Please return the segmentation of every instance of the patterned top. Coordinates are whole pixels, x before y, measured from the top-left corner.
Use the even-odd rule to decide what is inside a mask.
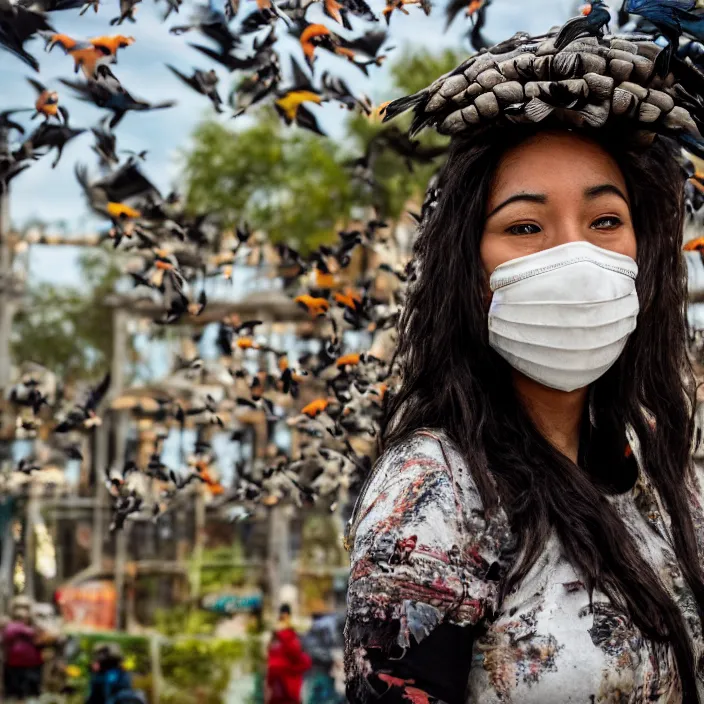
[[[516,542],[503,509],[486,519],[477,490],[462,457],[446,436],[436,431],[422,431],[383,455],[357,509],[352,545],[345,660],[349,702],[492,704],[497,703],[544,704],[568,702],[614,704],[638,703],[679,704],[682,690],[670,646],[651,642],[597,589],[591,601],[578,573],[566,559],[555,533],[523,581],[498,604],[499,582],[515,560]],[[653,565],[683,613],[693,640],[696,662],[703,662],[704,642],[694,599],[680,573],[670,534],[669,520],[654,489],[642,471],[632,491],[610,497],[645,558]],[[690,490],[693,518],[701,555],[704,545],[704,513],[700,499],[704,482],[698,474]],[[704,701],[704,666],[698,673],[699,700]]]

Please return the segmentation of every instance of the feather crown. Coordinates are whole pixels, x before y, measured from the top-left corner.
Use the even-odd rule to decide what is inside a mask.
[[[704,158],[704,74],[688,60],[672,55],[663,63],[662,48],[650,34],[575,36],[570,23],[537,38],[520,32],[508,40],[470,57],[459,66],[417,93],[390,102],[383,111],[385,121],[413,108],[414,116],[410,129],[411,136],[430,125],[446,136],[465,135],[487,124],[514,123],[534,124],[556,120],[569,126],[586,129],[620,125],[643,137],[646,142],[658,134],[674,138],[689,152]]]

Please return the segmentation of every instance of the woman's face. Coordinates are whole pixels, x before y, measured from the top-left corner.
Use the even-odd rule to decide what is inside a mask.
[[[481,258],[488,276],[502,263],[569,242],[586,241],[603,248],[636,258],[636,243],[625,180],[614,159],[597,144],[581,136],[564,132],[546,132],[530,139],[505,154],[498,166],[488,200],[485,225],[480,247]]]

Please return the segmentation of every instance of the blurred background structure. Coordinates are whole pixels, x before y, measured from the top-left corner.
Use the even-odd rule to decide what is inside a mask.
[[[49,634],[44,662],[58,662],[61,675],[44,689],[56,701],[85,702],[95,643],[118,642],[136,684],[152,704],[217,704],[261,701],[266,638],[281,603],[289,603],[315,664],[304,689],[309,702],[343,702],[339,659],[347,577],[343,530],[375,452],[373,425],[390,375],[394,318],[428,181],[443,161],[444,139],[425,134],[416,145],[380,122],[379,105],[424,87],[475,48],[519,30],[541,33],[578,12],[573,0],[542,0],[539,9],[511,0],[464,3],[447,29],[445,7],[379,1],[351,20],[348,42],[365,35],[364,51],[320,53],[331,40],[305,44],[305,27],[336,26],[330,3],[281,2],[282,21],[269,3],[216,3],[201,11],[186,38],[169,30],[190,21],[197,6],[188,0],[155,4],[107,1],[81,15],[81,3],[45,1],[55,48],[47,55],[38,36],[0,52],[0,110],[30,110],[0,115],[0,480],[0,614],[8,616],[18,595],[30,599],[38,628]],[[74,51],[58,33],[83,40],[117,32],[129,34],[114,70],[130,90],[156,104],[176,98],[177,105],[128,117],[112,130],[103,120],[106,111],[76,99],[76,93],[111,79],[97,69],[73,76]],[[699,251],[686,252],[690,280],[693,359],[701,371],[704,361],[704,268]],[[80,134],[41,132],[40,122],[68,129],[50,109],[33,122],[30,113],[43,95],[26,77],[57,90]],[[234,57],[258,51],[276,21],[279,66],[259,62],[254,75],[232,68]],[[227,9],[234,18],[232,48],[208,53],[192,48]],[[188,75],[207,64],[214,74],[188,86],[167,64]],[[247,104],[268,74],[277,78],[256,110]],[[56,167],[43,151],[63,141],[67,144]],[[110,375],[93,410],[83,401]],[[382,28],[383,42],[370,49],[367,33]],[[687,239],[701,237],[701,222],[692,217]],[[0,3],[0,29],[14,21]],[[34,71],[24,50],[39,59],[40,73]],[[129,183],[108,180],[125,168]],[[213,96],[215,78],[228,101]]]

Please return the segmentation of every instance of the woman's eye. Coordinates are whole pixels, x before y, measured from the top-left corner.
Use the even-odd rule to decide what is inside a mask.
[[[604,216],[594,221],[591,225],[592,229],[614,229],[621,225],[622,223],[621,219],[615,216]]]
[[[507,228],[506,232],[516,235],[526,235],[535,234],[541,231],[540,226],[533,224],[519,224]]]

